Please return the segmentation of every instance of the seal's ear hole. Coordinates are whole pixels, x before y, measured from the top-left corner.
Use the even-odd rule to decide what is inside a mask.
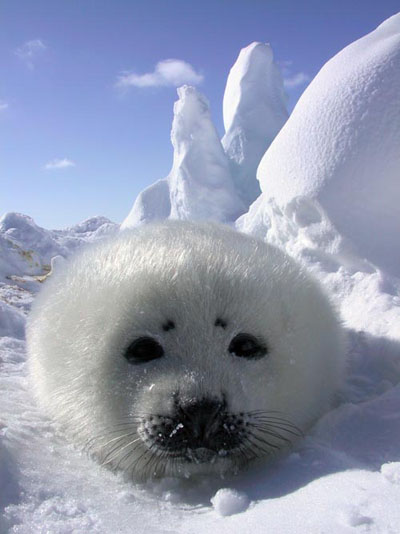
[[[238,333],[231,341],[228,350],[232,355],[239,357],[243,357],[249,359],[258,359],[266,355],[268,352],[267,348],[264,343],[251,334],[243,333]]]
[[[150,337],[140,337],[132,342],[125,351],[124,355],[128,362],[132,364],[138,364],[145,363],[152,360],[162,357],[164,354],[164,350],[162,346],[154,339]]]
[[[223,328],[224,330],[227,326],[227,322],[225,320],[218,317],[215,321],[214,326],[219,326]]]

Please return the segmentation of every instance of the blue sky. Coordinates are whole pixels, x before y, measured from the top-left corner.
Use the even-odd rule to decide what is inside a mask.
[[[147,185],[168,174],[172,163],[170,136],[173,102],[177,99],[175,86],[183,76],[197,83],[199,89],[209,98],[215,125],[223,136],[222,99],[227,75],[241,48],[254,41],[270,42],[276,59],[284,66],[290,107],[294,105],[308,83],[328,59],[348,44],[370,31],[400,8],[399,0],[286,0],[203,0],[199,3],[186,0],[2,0],[0,7],[0,63],[2,75],[0,83],[0,212],[16,211],[31,215],[39,225],[49,228],[62,228],[94,215],[104,215],[119,223],[127,215],[137,194]],[[170,58],[187,63],[168,64],[154,73],[156,64]],[[116,87],[118,79],[125,89]]]

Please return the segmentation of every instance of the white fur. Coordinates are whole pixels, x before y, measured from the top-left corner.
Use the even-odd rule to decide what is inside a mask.
[[[304,430],[328,408],[343,373],[343,349],[341,329],[334,311],[318,285],[305,270],[278,249],[253,238],[216,224],[172,221],[123,232],[116,238],[87,248],[47,281],[32,310],[27,332],[31,374],[38,399],[52,417],[62,425],[76,443],[89,449],[100,460],[140,478],[147,453],[135,426],[117,426],[136,414],[169,414],[172,410],[172,393],[178,389],[183,398],[219,397],[224,390],[231,413],[248,412],[253,410],[278,411],[288,420]],[[140,365],[131,365],[123,358],[124,349],[139,336],[154,336],[162,345],[166,353],[162,358]],[[257,361],[236,357],[228,352],[229,341],[239,332],[251,333],[265,340],[270,353]],[[222,459],[211,465],[185,466],[186,473],[216,471],[219,464],[229,471],[230,461]],[[166,320],[174,320],[176,328],[165,333],[161,327]],[[226,330],[214,325],[217,316],[227,320]],[[167,463],[156,474],[170,474]]]

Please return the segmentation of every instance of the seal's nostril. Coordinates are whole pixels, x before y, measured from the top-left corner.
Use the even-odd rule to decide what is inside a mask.
[[[195,440],[199,442],[205,443],[209,441],[212,442],[212,435],[215,430],[220,424],[220,417],[225,406],[225,404],[218,399],[206,398],[202,398],[202,399],[185,403],[179,405],[177,415],[183,420],[189,435]]]

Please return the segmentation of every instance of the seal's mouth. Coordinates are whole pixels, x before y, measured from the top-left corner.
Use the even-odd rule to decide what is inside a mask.
[[[217,450],[211,449],[205,446],[202,446],[194,448],[187,448],[183,454],[174,457],[185,463],[200,464],[214,464],[221,460],[225,460],[228,459],[234,455],[236,451],[223,449]]]
[[[200,447],[196,449],[188,449],[186,452],[185,459],[190,463],[214,463],[218,456],[217,452],[212,450],[205,447]]]

